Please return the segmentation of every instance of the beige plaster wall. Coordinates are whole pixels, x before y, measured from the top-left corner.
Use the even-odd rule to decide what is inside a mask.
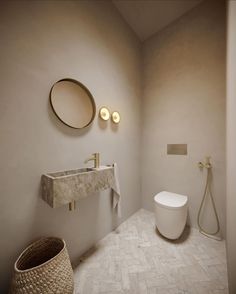
[[[223,1],[204,1],[198,6],[144,43],[143,80],[143,100],[142,173],[142,196],[143,208],[153,210],[153,196],[159,192],[165,190],[187,195],[189,199],[189,223],[196,227],[197,213],[204,190],[206,171],[200,171],[197,166],[197,162],[204,159],[206,155],[212,156],[213,172],[212,190],[215,200],[220,220],[223,237],[225,233],[225,53],[225,6]],[[188,143],[188,156],[172,155],[167,155],[167,143]],[[209,200],[205,207],[202,222],[206,229],[215,230],[215,220]]]
[[[236,158],[235,154],[236,148],[236,82],[236,1],[229,1],[228,6],[228,17],[227,40],[227,202],[227,210],[226,208],[227,216],[226,222],[227,226],[226,238],[227,248],[228,266],[229,282],[229,286],[230,294],[236,293]]]
[[[0,179],[0,293],[6,292],[13,263],[20,251],[34,239],[46,235],[62,236],[66,241],[72,261],[76,263],[80,254],[109,232],[120,222],[124,220],[141,207],[140,168],[140,43],[109,1],[1,1],[0,6],[0,136],[0,156],[1,160]],[[71,212],[65,207],[52,210],[40,197],[40,178],[42,173],[84,167],[84,160],[94,152],[100,152],[102,165],[117,162],[119,166],[123,217],[119,221],[111,208],[111,198],[108,191],[77,202],[78,210]],[[70,77],[78,80],[86,85],[94,96],[98,108],[104,104],[112,110],[118,110],[121,114],[121,122],[118,128],[110,123],[100,123],[97,116],[91,127],[81,131],[68,128],[59,121],[52,112],[49,103],[49,91],[54,82],[65,77]]]

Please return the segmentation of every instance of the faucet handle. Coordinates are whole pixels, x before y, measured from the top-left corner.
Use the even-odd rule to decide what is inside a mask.
[[[94,153],[95,159],[95,166],[97,169],[100,165],[100,154],[98,153]]]
[[[200,168],[204,168],[204,164],[202,162],[198,162],[198,167]]]

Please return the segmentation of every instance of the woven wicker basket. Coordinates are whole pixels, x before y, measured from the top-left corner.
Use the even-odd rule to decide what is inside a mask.
[[[65,242],[64,240],[57,238],[51,237],[49,238],[43,238],[33,243],[23,251],[15,263],[14,268],[14,273],[11,285],[10,292],[12,294],[49,294],[53,293],[62,294],[73,294],[73,272],[70,261]]]

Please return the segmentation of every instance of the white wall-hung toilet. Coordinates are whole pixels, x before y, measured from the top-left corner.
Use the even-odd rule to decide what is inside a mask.
[[[158,193],[154,198],[155,208],[155,212],[156,226],[159,232],[165,237],[169,239],[178,239],[182,233],[185,227],[187,218],[188,201],[188,197],[183,195],[178,194],[164,191]]]

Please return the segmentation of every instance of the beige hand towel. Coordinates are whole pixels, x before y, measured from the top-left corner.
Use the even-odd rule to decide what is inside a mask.
[[[121,217],[121,200],[120,189],[118,173],[118,168],[117,163],[115,163],[113,164],[114,170],[114,186],[112,187],[113,195],[113,209],[117,208],[117,211],[118,217]]]

